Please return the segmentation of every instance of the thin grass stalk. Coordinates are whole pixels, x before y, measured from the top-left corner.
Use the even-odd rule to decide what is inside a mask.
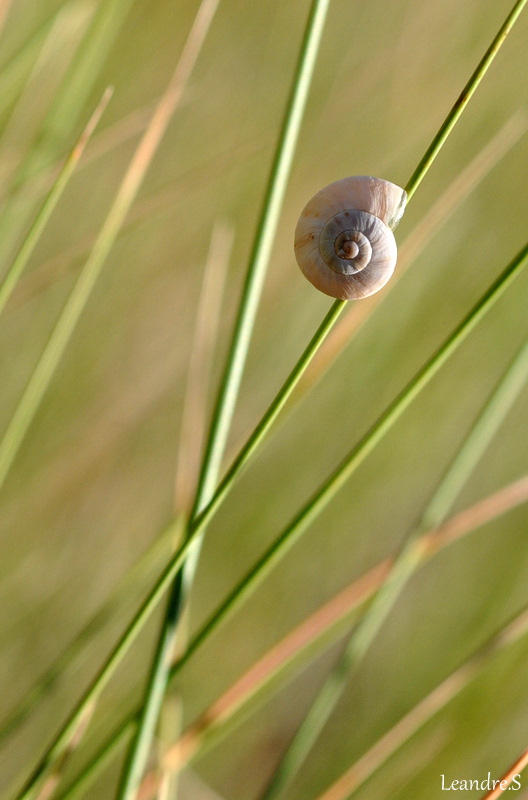
[[[139,715],[135,717],[126,719],[124,723],[120,724],[105,741],[104,745],[83,769],[71,784],[62,791],[58,791],[55,796],[56,800],[76,800],[83,797],[107,766],[111,764],[121,751],[136,728]]]
[[[459,695],[491,665],[494,659],[499,653],[521,641],[528,633],[528,611],[526,607],[481,646],[430,693],[417,704],[388,731],[335,782],[327,790],[317,797],[317,800],[349,800],[356,792],[377,770],[437,714]]]
[[[195,22],[171,80],[133,156],[93,250],[62,313],[26,390],[0,447],[0,484],[5,477],[76,324],[125,218],[136,196],[148,168],[156,152],[193,69],[218,4],[218,0],[202,0]],[[138,631],[137,622],[147,618],[158,602],[155,591],[143,603],[142,609],[145,617],[139,614],[118,642],[107,662],[101,669],[35,768],[17,796],[17,800],[33,800],[57,763],[63,760],[78,732],[91,715],[96,700],[114,672]],[[161,594],[168,586],[173,574],[166,570],[155,585],[163,587]],[[169,528],[175,533],[178,525],[174,519]]]
[[[345,633],[357,611],[381,586],[391,567],[391,559],[387,559],[356,580],[300,624],[263,656],[192,724],[178,741],[170,746],[162,757],[162,769],[178,772],[197,756],[209,751],[261,705],[281,686]],[[438,528],[425,534],[421,540],[422,564],[426,562],[442,549],[521,504],[528,502],[528,475],[520,479],[458,513]],[[108,748],[119,748],[137,724],[140,709],[136,709],[113,732],[74,781],[58,796],[56,800],[73,800],[99,775],[106,764]],[[177,676],[179,670],[177,666],[171,670],[171,680]],[[143,797],[143,788],[138,796]]]
[[[175,481],[175,511],[187,514],[195,493],[200,467],[200,458],[207,422],[206,408],[213,356],[217,339],[223,295],[234,238],[234,229],[225,223],[217,221],[213,228],[198,303],[195,326],[189,360],[181,423],[181,430]],[[174,696],[165,703],[161,727],[170,739],[177,738],[181,732],[182,704],[180,696]],[[172,660],[185,644],[187,633],[188,613],[180,619],[172,653],[168,654]],[[163,775],[160,779],[160,799],[170,792],[169,796],[177,796],[179,776]],[[178,542],[173,542],[174,550]]]
[[[113,89],[108,88],[104,93],[100,102],[94,111],[74,147],[67,158],[54,183],[49,193],[45,199],[35,219],[11,265],[0,283],[0,315],[3,310],[31,256],[38,241],[46,225],[69,181],[112,95]]]
[[[497,54],[508,34],[517,20],[525,5],[527,0],[517,0],[509,14],[455,103],[453,108],[444,121],[425,154],[409,181],[406,188],[408,199],[412,197],[444,144],[450,133]]]
[[[344,651],[320,688],[279,762],[267,786],[261,795],[261,800],[274,800],[282,794],[297,775],[339,701],[352,676],[357,672],[376,636],[408,582],[423,560],[423,533],[439,526],[443,522],[523,388],[528,377],[528,340],[522,346],[487,401],[455,455],[427,505],[418,524],[407,535],[401,549],[374,600],[349,638]]]
[[[264,282],[296,147],[330,0],[313,0],[309,13],[268,183],[227,358],[211,422],[194,502],[190,517],[189,534],[194,520],[213,495],[217,482],[234,411]],[[198,561],[205,529],[195,536],[181,571],[176,577],[169,599],[166,613],[149,676],[141,719],[124,767],[117,795],[118,800],[131,800],[135,795],[145,768],[167,684],[170,668],[170,656],[174,649],[181,613],[186,604]]]

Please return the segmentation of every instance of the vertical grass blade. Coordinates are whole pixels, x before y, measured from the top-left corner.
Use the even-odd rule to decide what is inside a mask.
[[[306,27],[271,171],[247,272],[238,312],[210,428],[191,517],[190,530],[194,519],[213,496],[217,481],[250,343],[265,276],[269,261],[294,155],[329,4],[329,0],[313,0]],[[183,568],[175,580],[150,673],[140,723],[124,768],[118,792],[118,800],[129,800],[135,796],[149,752],[166,687],[170,668],[170,655],[174,648],[180,616],[194,577],[203,538],[203,531],[194,537]]]

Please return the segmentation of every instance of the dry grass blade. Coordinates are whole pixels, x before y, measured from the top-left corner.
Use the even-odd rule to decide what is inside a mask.
[[[494,787],[491,791],[486,794],[483,800],[495,800],[500,797],[500,795],[510,787],[514,789],[519,788],[517,785],[512,787],[510,786],[515,778],[519,778],[522,772],[528,764],[528,748],[523,751],[520,757],[516,760],[508,770],[497,783],[498,785]]]
[[[169,185],[139,198],[128,214],[119,234],[133,229],[150,216],[161,210],[166,210],[169,205],[174,205],[188,198],[193,191],[198,191],[210,180],[224,174],[233,167],[235,160],[250,157],[264,148],[264,141],[261,137],[246,142],[237,149],[236,153],[231,149],[203,160],[199,166],[188,171],[178,178],[175,185]],[[16,298],[12,301],[22,305],[29,299],[46,291],[53,283],[74,270],[78,261],[88,256],[96,237],[95,233],[74,241],[72,245],[43,263],[22,279]],[[96,135],[81,164],[80,170],[87,161],[94,160],[93,147],[97,139]],[[141,123],[141,130],[146,126]],[[38,191],[35,196],[41,195]]]
[[[420,540],[427,555],[433,555],[439,547],[442,547],[520,505],[528,501],[528,476],[524,476],[453,516],[433,531],[427,534]]]

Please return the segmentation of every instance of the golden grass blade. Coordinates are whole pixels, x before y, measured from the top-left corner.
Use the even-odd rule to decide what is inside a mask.
[[[495,800],[500,797],[501,794],[509,788],[515,789],[520,787],[516,783],[514,786],[510,786],[515,778],[519,778],[522,772],[528,764],[528,748],[526,748],[521,755],[512,765],[497,783],[499,784],[484,796],[483,800]]]

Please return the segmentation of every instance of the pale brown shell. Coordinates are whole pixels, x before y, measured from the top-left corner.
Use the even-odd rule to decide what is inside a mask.
[[[311,283],[327,295],[342,299],[357,299],[371,295],[383,287],[393,273],[397,258],[396,243],[392,232],[405,210],[406,194],[403,189],[387,181],[369,176],[353,176],[335,182],[322,189],[308,202],[301,215],[295,231],[295,255],[300,268]]]

